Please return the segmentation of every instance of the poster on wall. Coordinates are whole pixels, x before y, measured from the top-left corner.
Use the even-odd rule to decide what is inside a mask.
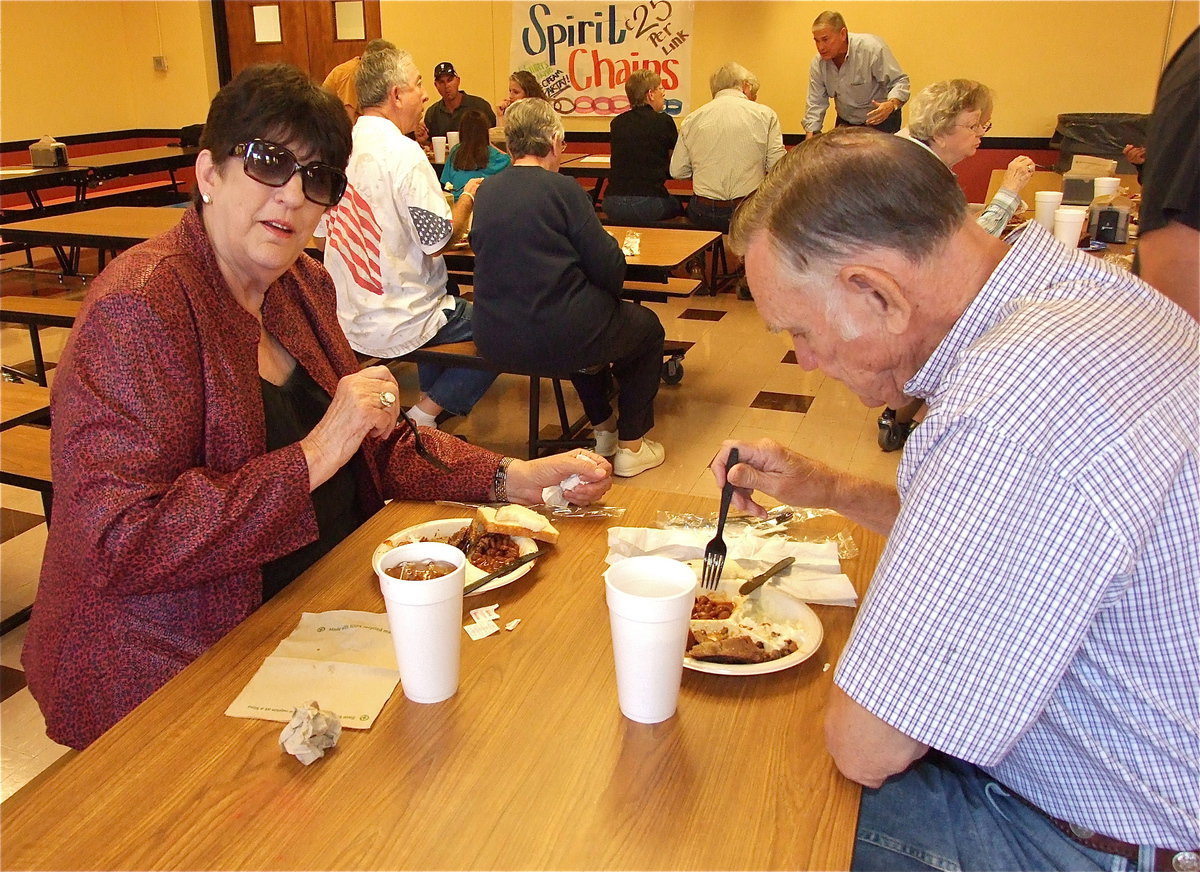
[[[690,110],[690,73],[693,32],[693,2],[681,0],[639,0],[609,3],[549,0],[545,2],[514,2],[511,53],[512,70],[531,71],[560,115],[567,117],[611,116],[630,109],[623,86],[633,71],[649,67],[660,74],[666,94],[666,112],[676,117]]]

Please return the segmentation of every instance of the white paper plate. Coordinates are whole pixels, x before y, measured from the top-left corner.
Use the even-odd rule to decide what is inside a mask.
[[[392,534],[377,547],[372,556],[372,568],[378,574],[378,560],[386,553],[399,545],[426,539],[443,539],[457,532],[471,523],[471,519],[463,518],[454,518],[428,522],[410,527]],[[482,594],[510,584],[521,578],[529,572],[537,561],[535,560],[518,567],[511,572],[497,578],[468,595]],[[465,569],[464,587],[487,575],[487,571],[468,562]],[[535,551],[537,546],[533,539],[525,537],[512,537],[518,546],[520,555],[524,555]]]
[[[784,670],[792,667],[811,657],[818,649],[823,639],[823,627],[818,616],[807,604],[797,602],[794,609],[795,613],[788,622],[799,629],[799,633],[794,638],[798,646],[796,651],[781,658],[761,663],[743,664],[728,664],[697,660],[684,656],[684,667],[699,672],[720,675],[745,676],[766,674]]]

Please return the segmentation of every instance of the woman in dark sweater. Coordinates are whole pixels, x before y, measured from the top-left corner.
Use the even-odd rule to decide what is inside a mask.
[[[678,137],[674,120],[663,112],[665,95],[659,74],[647,68],[633,72],[624,86],[631,107],[630,111],[614,116],[611,125],[611,174],[604,201],[604,207],[610,220],[619,224],[644,225],[682,215],[680,202],[666,191],[665,182],[669,175],[670,156]]]
[[[596,433],[597,453],[612,457],[614,474],[629,477],[663,463],[663,446],[643,437],[653,427],[653,406],[659,383],[664,330],[651,310],[620,300],[626,264],[619,246],[598,221],[589,197],[575,180],[557,174],[563,147],[563,126],[549,103],[541,100],[522,100],[507,109],[504,131],[514,165],[486,181],[477,194],[470,242],[476,254],[474,339],[482,356],[512,371],[571,378]],[[610,372],[620,386],[615,415],[607,399]]]

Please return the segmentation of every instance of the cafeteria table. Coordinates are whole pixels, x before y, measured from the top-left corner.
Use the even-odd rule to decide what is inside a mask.
[[[10,382],[5,379],[0,381],[0,430],[6,430],[12,427],[48,417],[50,409],[50,389],[41,385],[18,382]]]
[[[89,168],[77,165],[43,168],[36,168],[26,165],[0,167],[0,196],[15,193],[25,193],[30,204],[30,210],[5,210],[3,214],[7,218],[20,215],[22,211],[33,214],[40,214],[45,208],[41,198],[41,191],[49,188],[64,187],[74,188],[74,202],[79,203],[85,199]]]
[[[178,169],[194,166],[199,151],[198,147],[159,146],[75,157],[70,160],[73,167],[87,167],[90,172],[89,185],[96,186],[114,178],[167,171],[170,175],[172,190],[179,189],[175,174]]]
[[[307,768],[280,750],[278,722],[230,718],[223,714],[269,653],[293,630],[303,613],[347,609],[383,612],[384,606],[369,558],[386,536],[417,523],[469,514],[462,506],[393,501],[83,752],[65,756],[2,804],[0,826],[6,869],[846,869],[852,852],[860,788],[839,774],[823,746],[822,710],[855,610],[817,605],[825,639],[811,658],[782,671],[758,675],[716,675],[684,670],[678,714],[663,723],[643,726],[619,713],[602,576],[609,526],[653,526],[658,509],[711,513],[717,497],[686,496],[616,484],[605,502],[627,509],[621,519],[561,519],[559,543],[519,581],[467,601],[466,610],[497,603],[504,623],[520,617],[517,629],[473,641],[462,635],[461,684],[455,697],[433,706],[411,703],[398,687],[369,731],[343,730],[339,746]],[[860,552],[842,565],[862,595],[883,547],[883,538],[837,518],[823,518],[851,532]]]
[[[77,275],[80,248],[95,248],[102,251],[127,249],[178,225],[186,209],[172,207],[110,206],[101,208],[15,222],[0,226],[0,235],[5,241],[31,246],[48,246],[54,250],[65,275]]]
[[[638,253],[626,256],[627,267],[626,278],[631,281],[665,282],[671,269],[683,264],[696,255],[715,245],[722,238],[719,231],[679,228],[606,226],[606,230],[622,245],[631,232],[638,235]],[[455,271],[474,272],[474,253],[468,246],[448,252],[444,255],[448,268]]]

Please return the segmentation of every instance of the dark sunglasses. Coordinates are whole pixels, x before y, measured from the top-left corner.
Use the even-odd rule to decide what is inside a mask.
[[[327,164],[317,162],[301,165],[293,153],[282,146],[259,138],[236,146],[231,150],[230,155],[243,157],[243,167],[245,174],[254,180],[270,187],[283,187],[298,171],[301,175],[303,195],[310,201],[326,207],[337,205],[344,193],[347,185],[347,177],[343,171]]]

